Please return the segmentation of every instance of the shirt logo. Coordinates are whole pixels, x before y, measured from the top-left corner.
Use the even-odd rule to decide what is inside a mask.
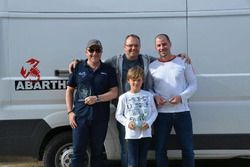
[[[101,72],[102,75],[107,75],[107,73],[105,72]]]
[[[86,72],[80,72],[77,74],[83,78],[86,76]]]

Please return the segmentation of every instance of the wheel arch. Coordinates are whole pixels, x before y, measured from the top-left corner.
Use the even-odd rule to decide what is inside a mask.
[[[61,126],[63,127],[58,127],[50,130],[45,136],[41,144],[39,152],[39,156],[38,159],[41,160],[42,160],[43,155],[46,147],[53,137],[54,137],[62,133],[67,133],[65,132],[71,133],[72,131],[70,126]]]

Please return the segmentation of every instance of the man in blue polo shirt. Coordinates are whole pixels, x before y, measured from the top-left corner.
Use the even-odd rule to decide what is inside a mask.
[[[91,167],[103,167],[102,160],[102,156],[103,146],[107,131],[109,118],[110,104],[110,100],[116,98],[118,93],[117,85],[117,81],[115,71],[112,67],[100,61],[103,49],[100,41],[95,39],[88,41],[85,52],[87,59],[77,64],[77,65],[73,73],[70,74],[67,87],[66,94],[66,102],[69,119],[70,126],[72,127],[73,144],[73,148],[72,167],[81,167],[83,164],[83,158],[87,148],[88,143],[90,144],[91,152]],[[76,88],[76,92],[74,98],[74,109],[73,106],[73,95]]]

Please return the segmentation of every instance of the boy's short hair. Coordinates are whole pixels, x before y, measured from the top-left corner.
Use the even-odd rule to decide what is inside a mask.
[[[137,66],[130,68],[127,73],[127,79],[130,80],[128,79],[133,79],[133,80],[137,79],[141,77],[143,80],[144,78],[144,71],[141,67]]]

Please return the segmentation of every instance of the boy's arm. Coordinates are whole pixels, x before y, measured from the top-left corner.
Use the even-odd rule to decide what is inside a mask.
[[[124,117],[125,108],[125,104],[123,99],[121,95],[119,98],[117,107],[115,116],[116,120],[122,124],[123,126],[127,127],[129,124],[130,120],[126,119],[125,115]]]

